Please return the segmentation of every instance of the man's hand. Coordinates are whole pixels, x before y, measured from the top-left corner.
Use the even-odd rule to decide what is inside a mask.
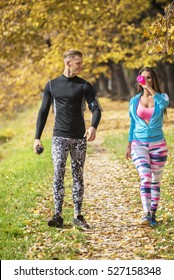
[[[38,154],[37,153],[37,148],[38,146],[42,146],[42,144],[40,140],[41,139],[36,139],[35,138],[33,147],[34,153]]]
[[[96,137],[96,129],[94,127],[90,127],[90,128],[86,130],[84,137],[86,137],[87,141],[93,141]]]

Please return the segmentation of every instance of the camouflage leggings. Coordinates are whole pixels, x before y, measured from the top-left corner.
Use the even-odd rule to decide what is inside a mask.
[[[71,162],[73,181],[73,191],[74,213],[75,215],[79,215],[81,212],[84,191],[83,172],[84,167],[86,152],[86,139],[78,139],[66,138],[54,136],[52,142],[52,154],[54,169],[54,175],[53,192],[54,196],[55,214],[62,212],[62,208],[64,197],[65,190],[64,189],[64,179],[66,162],[69,152],[71,157]]]

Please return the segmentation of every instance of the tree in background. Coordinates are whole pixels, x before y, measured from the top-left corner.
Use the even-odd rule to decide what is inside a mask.
[[[149,39],[146,44],[146,48],[149,54],[154,55],[158,55],[159,57],[158,63],[157,65],[158,67],[163,90],[169,93],[170,97],[170,104],[173,108],[174,104],[174,81],[173,76],[174,78],[174,63],[173,65],[174,59],[174,0],[173,2],[167,5],[164,11],[164,16],[155,21],[150,27],[148,34],[146,32],[145,35]]]
[[[1,20],[0,25],[0,64],[1,78],[0,89],[1,93],[0,98],[0,111],[9,113],[24,106],[33,104],[40,98],[40,94],[47,80],[61,74],[63,68],[62,61],[62,56],[64,51],[70,48],[76,48],[82,50],[85,56],[85,68],[83,76],[88,79],[96,85],[96,89],[101,93],[105,94],[109,92],[111,97],[115,99],[129,99],[134,93],[134,89],[135,77],[139,68],[145,65],[156,67],[160,67],[160,72],[165,79],[160,78],[163,82],[163,88],[168,91],[172,100],[174,101],[172,72],[173,66],[173,43],[174,39],[173,16],[173,2],[164,0],[151,0],[143,2],[139,0],[107,0],[103,1],[99,0],[69,0],[65,1],[55,0],[35,0],[29,1],[15,0],[17,1],[10,0],[0,2],[0,16]],[[108,87],[108,81],[110,81],[110,87]]]

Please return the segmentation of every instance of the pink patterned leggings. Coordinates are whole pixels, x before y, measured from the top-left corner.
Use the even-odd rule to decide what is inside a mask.
[[[167,159],[167,150],[166,141],[162,140],[154,142],[142,142],[133,140],[131,146],[131,153],[132,159],[139,174],[141,180],[140,187],[140,191],[141,199],[144,211],[146,212],[156,211],[157,209],[160,197],[160,184],[162,172]]]

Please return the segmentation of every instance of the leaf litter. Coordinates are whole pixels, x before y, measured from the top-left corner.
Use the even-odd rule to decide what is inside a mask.
[[[103,147],[103,140],[106,133],[115,131],[115,127],[114,123],[117,119],[117,129],[128,129],[128,121],[126,112],[127,108],[127,102],[121,104],[119,111],[115,111],[116,105],[118,109],[119,104],[110,100],[104,100],[107,113],[104,117],[101,127],[94,142],[89,143],[94,152],[87,154],[84,176],[85,182],[85,191],[83,208],[86,220],[90,223],[90,229],[83,232],[85,238],[85,242],[76,241],[76,236],[78,229],[67,227],[60,230],[56,228],[54,235],[57,240],[53,242],[51,233],[49,228],[46,232],[39,232],[39,221],[32,222],[35,224],[31,229],[31,223],[27,221],[26,233],[31,234],[35,234],[36,238],[35,242],[28,250],[25,258],[34,259],[74,259],[69,252],[71,246],[77,250],[75,259],[94,259],[98,260],[105,259],[111,260],[116,259],[126,260],[131,259],[137,260],[142,259],[174,259],[174,255],[173,228],[170,227],[168,221],[171,217],[174,208],[169,204],[169,210],[165,209],[165,202],[161,198],[160,208],[166,212],[161,214],[161,222],[167,227],[164,234],[161,228],[142,227],[139,222],[143,214],[139,191],[139,178],[132,164],[123,162],[118,159],[116,160],[111,158],[111,154]],[[34,217],[40,215],[44,216],[52,213],[48,206],[52,204],[52,196],[46,188],[45,197],[33,211]],[[73,237],[71,243],[66,244],[66,237],[69,235]],[[172,196],[173,183],[169,184],[169,192]],[[112,122],[107,122],[107,115],[109,119],[112,114]],[[66,235],[63,239],[59,240],[60,236]],[[169,180],[164,177],[164,181]]]

